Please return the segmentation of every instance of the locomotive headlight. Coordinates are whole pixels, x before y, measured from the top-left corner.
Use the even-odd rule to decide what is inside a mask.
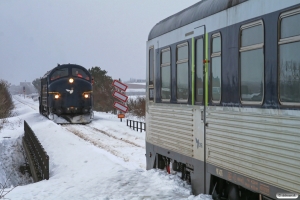
[[[69,83],[73,83],[74,81],[73,77],[72,79],[71,77],[69,80]]]
[[[84,98],[89,98],[89,94],[84,94]]]

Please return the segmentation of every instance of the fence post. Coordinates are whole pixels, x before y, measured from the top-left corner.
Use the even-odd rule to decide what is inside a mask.
[[[140,122],[140,132],[142,132],[142,122]]]
[[[127,121],[126,120],[126,125],[133,129],[134,130],[139,131],[139,128],[141,133],[143,130],[146,131],[146,124],[145,122],[141,122],[133,120],[126,119]]]

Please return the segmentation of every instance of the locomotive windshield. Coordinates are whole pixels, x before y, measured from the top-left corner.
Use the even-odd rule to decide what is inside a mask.
[[[68,76],[68,68],[61,68],[63,69],[58,69],[52,74],[50,79],[53,80],[55,80],[59,78]]]
[[[84,71],[82,69],[76,68],[72,68],[72,75],[76,77],[82,78],[88,80],[90,80],[90,78],[88,74]]]

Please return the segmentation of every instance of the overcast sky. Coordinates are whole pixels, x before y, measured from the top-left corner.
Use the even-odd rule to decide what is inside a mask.
[[[145,78],[146,56],[146,42],[150,31],[154,25],[163,19],[182,10],[198,2],[200,0],[0,0],[0,79],[3,79],[13,84],[17,84],[26,80],[31,82],[36,78],[43,76],[46,72],[58,64],[71,63],[79,64],[88,69],[94,66],[98,66],[106,70],[113,79],[120,78],[125,81],[131,78]]]

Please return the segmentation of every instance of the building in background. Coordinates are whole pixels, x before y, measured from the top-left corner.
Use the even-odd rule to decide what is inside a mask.
[[[23,88],[24,90],[25,88],[25,94],[27,95],[35,93],[37,93],[36,89],[35,88],[32,84],[31,82],[20,82],[20,84],[18,85],[11,85],[9,88],[9,90],[12,95],[19,94],[24,94]]]
[[[128,87],[125,93],[126,93],[127,96],[145,96],[146,94],[146,80],[144,79],[140,79],[130,78],[130,80],[124,82]]]

